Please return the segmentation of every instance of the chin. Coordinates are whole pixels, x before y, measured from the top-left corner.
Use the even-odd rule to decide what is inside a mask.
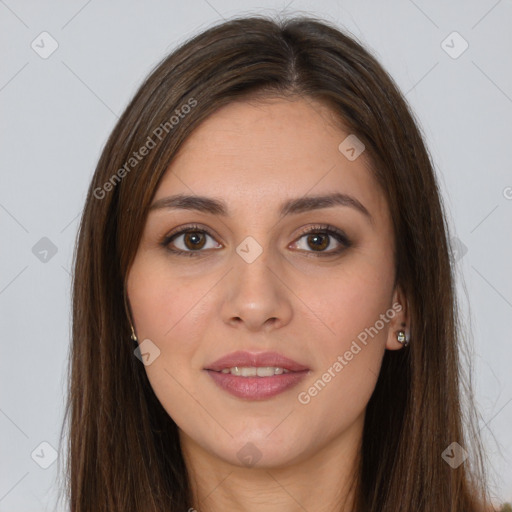
[[[293,444],[284,443],[283,437],[276,436],[276,439],[269,438],[268,433],[271,429],[263,433],[250,435],[236,436],[225,445],[221,446],[210,446],[211,451],[218,457],[233,465],[241,467],[267,469],[283,466],[288,466],[296,462],[303,453],[303,443],[294,436],[286,436]]]

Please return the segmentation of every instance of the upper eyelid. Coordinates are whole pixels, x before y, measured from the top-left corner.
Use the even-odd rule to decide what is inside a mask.
[[[186,225],[183,227],[177,228],[164,237],[165,240],[169,240],[172,238],[190,231],[203,231],[207,234],[212,237],[217,237],[221,238],[208,228],[198,225]]]
[[[209,228],[200,225],[196,225],[192,224],[177,228],[164,237],[165,239],[169,239],[175,236],[183,234],[190,231],[203,231],[213,237],[217,237],[222,238]],[[340,234],[343,234],[348,240],[348,236],[344,232],[344,230],[340,229],[328,224],[321,224],[317,223],[317,224],[308,227],[301,231],[297,236],[301,237],[313,231],[333,231],[335,232],[340,231]]]

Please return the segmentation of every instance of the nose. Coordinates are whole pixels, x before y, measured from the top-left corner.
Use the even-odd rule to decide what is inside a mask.
[[[264,250],[260,256],[250,263],[237,254],[234,255],[234,266],[225,279],[223,285],[225,289],[223,294],[222,317],[224,322],[235,328],[244,329],[251,332],[268,331],[282,327],[288,324],[292,318],[293,312],[291,301],[293,294],[283,279],[282,272],[275,261],[269,262],[268,251]]]

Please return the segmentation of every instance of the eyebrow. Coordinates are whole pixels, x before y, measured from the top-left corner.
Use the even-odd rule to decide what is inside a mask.
[[[373,221],[372,216],[363,204],[354,197],[341,193],[332,193],[332,194],[312,196],[305,196],[298,198],[285,201],[281,206],[280,211],[280,217],[336,206],[341,206],[350,207],[360,212],[371,222]],[[225,217],[229,216],[227,205],[223,200],[203,196],[180,194],[162,198],[154,202],[150,207],[150,211],[161,209],[180,209],[197,211]]]

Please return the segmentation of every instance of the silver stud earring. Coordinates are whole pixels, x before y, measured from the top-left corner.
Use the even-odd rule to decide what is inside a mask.
[[[406,333],[404,330],[400,330],[396,332],[397,340],[397,341],[403,345],[405,347],[407,347],[409,343],[409,339],[407,338]]]

